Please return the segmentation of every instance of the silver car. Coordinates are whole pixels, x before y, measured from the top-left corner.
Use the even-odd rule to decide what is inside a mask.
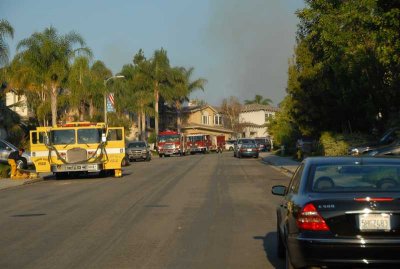
[[[126,153],[129,160],[130,161],[142,160],[149,161],[151,160],[151,153],[150,149],[148,145],[145,141],[137,141],[129,143],[126,149]]]
[[[0,162],[3,163],[8,163],[8,157],[10,153],[14,151],[18,151],[18,148],[9,142],[3,139],[0,139]],[[24,152],[22,156],[23,157],[27,160],[27,165],[29,166],[33,165],[29,152]],[[18,164],[19,168],[21,164]]]

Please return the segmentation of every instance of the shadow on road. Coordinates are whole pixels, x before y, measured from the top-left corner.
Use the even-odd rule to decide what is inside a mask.
[[[253,238],[257,240],[262,240],[265,253],[266,257],[274,268],[278,268],[281,269],[285,268],[285,264],[283,259],[278,258],[276,250],[277,238],[277,233],[275,232],[271,232],[263,236],[254,236]]]

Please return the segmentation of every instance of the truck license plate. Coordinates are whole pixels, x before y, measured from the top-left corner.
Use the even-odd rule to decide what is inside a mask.
[[[362,214],[360,215],[359,216],[359,226],[360,230],[364,231],[385,230],[389,230],[391,229],[390,224],[390,215],[388,214]]]

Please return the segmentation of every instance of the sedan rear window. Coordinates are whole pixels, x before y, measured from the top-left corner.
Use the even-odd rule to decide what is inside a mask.
[[[313,192],[365,192],[372,191],[376,192],[399,191],[400,189],[400,166],[396,165],[316,165],[311,171],[311,175],[310,186]]]

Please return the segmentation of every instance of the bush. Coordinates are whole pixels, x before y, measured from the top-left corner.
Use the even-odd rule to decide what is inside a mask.
[[[10,171],[10,166],[6,164],[0,164],[0,178],[8,178],[8,175]]]
[[[358,133],[352,134],[337,134],[329,132],[322,132],[320,139],[320,149],[318,150],[321,155],[328,156],[339,156],[348,154],[348,150],[350,146],[359,145],[367,142],[370,138],[370,136]]]

